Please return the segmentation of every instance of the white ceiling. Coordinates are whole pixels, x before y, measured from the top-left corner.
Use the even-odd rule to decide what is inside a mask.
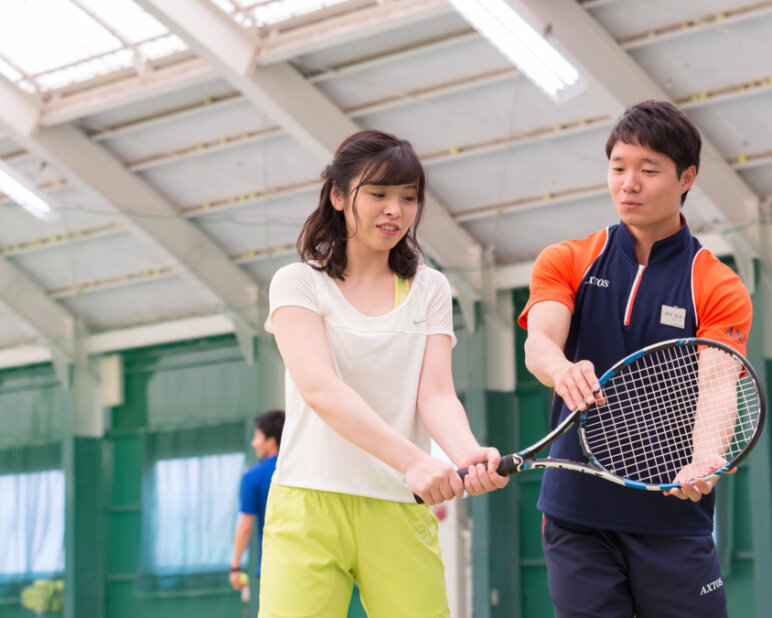
[[[293,247],[300,226],[317,201],[319,173],[336,145],[355,127],[380,128],[410,139],[426,165],[431,196],[421,236],[430,259],[448,273],[459,295],[481,294],[479,269],[492,259],[499,288],[525,285],[529,262],[549,243],[583,235],[617,221],[605,188],[605,139],[624,106],[645,98],[669,97],[685,109],[701,130],[706,142],[701,173],[684,210],[691,228],[720,254],[758,244],[759,206],[772,192],[772,3],[743,0],[526,0],[524,16],[581,67],[589,88],[560,106],[525,79],[441,0],[348,0],[317,12],[259,27],[222,10],[224,0],[122,0],[125,11],[141,11],[153,29],[178,36],[183,46],[157,58],[135,56],[132,66],[53,89],[27,75],[0,78],[0,157],[43,190],[57,206],[58,219],[44,224],[0,196],[0,364],[22,363],[31,345],[69,351],[72,338],[156,324],[197,324],[187,335],[208,334],[201,316],[211,316],[212,333],[222,331],[223,317],[240,333],[261,332],[256,306],[276,267],[296,258]],[[61,40],[81,41],[77,21],[57,23]],[[1,3],[0,23],[11,24],[25,2]],[[30,0],[26,5],[63,4],[65,0]],[[9,62],[9,49],[0,47],[0,59]],[[51,23],[38,36],[50,37]],[[121,48],[135,49],[127,38]]]

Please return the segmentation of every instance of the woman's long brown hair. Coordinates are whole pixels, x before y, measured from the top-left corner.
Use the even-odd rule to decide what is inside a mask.
[[[335,209],[330,198],[333,187],[345,197],[353,193],[354,213],[356,218],[356,197],[361,186],[370,184],[385,185],[399,185],[415,183],[417,188],[418,210],[413,224],[407,233],[389,253],[389,267],[402,278],[410,278],[415,274],[419,261],[421,250],[416,238],[416,229],[420,221],[424,205],[425,175],[419,159],[409,142],[385,132],[374,130],[362,130],[348,137],[338,148],[331,162],[322,173],[323,184],[318,205],[305,222],[297,242],[297,248],[302,261],[334,278],[343,280],[347,264],[346,245],[348,238],[344,213]],[[354,181],[361,176],[359,182],[353,186]]]

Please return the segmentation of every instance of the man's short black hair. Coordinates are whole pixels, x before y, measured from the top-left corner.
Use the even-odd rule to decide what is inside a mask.
[[[255,428],[260,431],[268,438],[274,437],[278,448],[280,445],[285,419],[285,411],[276,409],[268,411],[255,417]]]
[[[693,165],[699,170],[701,143],[700,133],[683,111],[668,101],[648,100],[628,107],[612,130],[606,143],[606,154],[609,159],[614,145],[619,141],[629,144],[637,143],[669,157],[675,164],[679,178],[684,170]],[[688,190],[681,195],[681,204],[685,200]]]

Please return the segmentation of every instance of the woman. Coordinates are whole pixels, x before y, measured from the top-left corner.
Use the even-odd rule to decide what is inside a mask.
[[[286,367],[286,419],[282,448],[269,498],[263,553],[260,616],[344,616],[355,579],[369,617],[447,617],[448,609],[435,518],[427,506],[416,504],[413,493],[429,504],[503,487],[508,481],[494,472],[501,458],[496,448],[481,448],[472,434],[464,410],[455,393],[451,371],[452,303],[449,284],[441,273],[418,263],[420,254],[415,231],[423,210],[425,177],[420,161],[408,142],[379,131],[365,130],[346,138],[323,173],[324,182],[318,206],[305,223],[297,244],[302,261],[277,271],[270,287],[270,315],[265,328],[273,333]],[[472,466],[463,483],[452,466],[428,454],[431,435],[458,467]]]

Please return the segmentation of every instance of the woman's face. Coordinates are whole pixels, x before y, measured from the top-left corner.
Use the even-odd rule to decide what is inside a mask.
[[[356,194],[353,189],[359,184],[360,177],[353,181],[347,196],[343,196],[333,188],[331,199],[334,208],[344,213],[349,243],[354,242],[375,251],[390,251],[408,232],[418,213],[418,183],[398,185],[383,185],[369,184],[360,186]]]

